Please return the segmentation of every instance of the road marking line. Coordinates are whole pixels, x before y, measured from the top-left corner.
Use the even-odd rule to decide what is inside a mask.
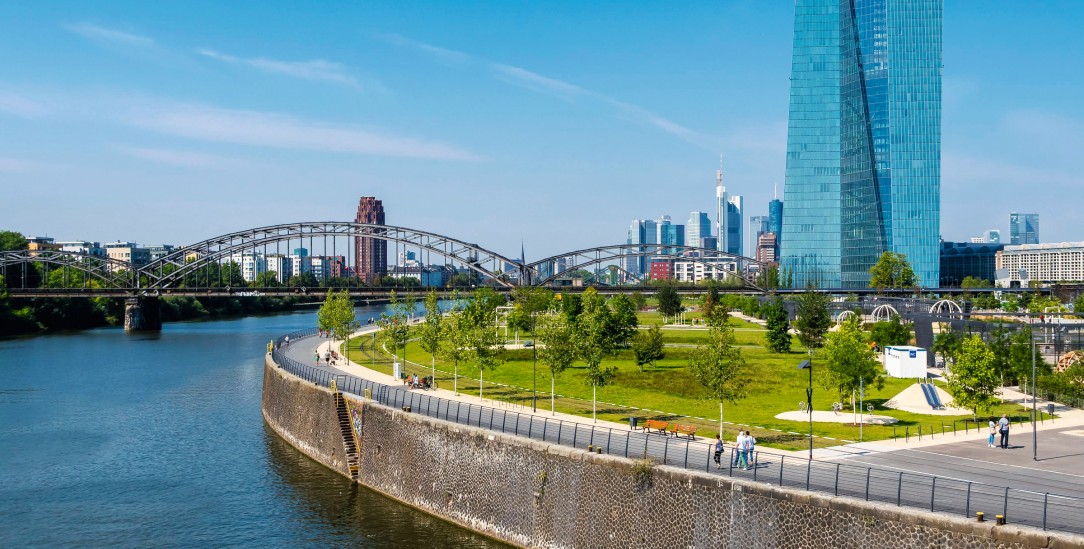
[[[1001,465],[1024,469],[1030,471],[1043,472],[1080,478],[1084,478],[1084,475],[1079,475],[1070,473],[1066,473],[1018,465],[1009,464],[1005,464],[972,458],[940,453],[914,449],[906,449],[914,452],[928,454],[936,456],[972,461],[992,465]]]

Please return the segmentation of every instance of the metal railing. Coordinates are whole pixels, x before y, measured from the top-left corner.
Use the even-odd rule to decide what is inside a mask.
[[[334,381],[339,390],[357,395],[371,394],[373,400],[387,406],[444,420],[542,441],[637,459],[650,459],[656,463],[786,487],[971,517],[982,511],[986,516],[1001,515],[1009,522],[1052,530],[1084,534],[1084,499],[1056,494],[1018,489],[959,479],[838,462],[803,458],[759,450],[752,452],[750,468],[737,467],[735,451],[724,452],[717,466],[714,462],[714,443],[622,428],[594,426],[557,418],[446,399],[383,384],[301,363],[285,355],[282,336],[274,341],[273,359],[282,369],[317,385],[327,387]],[[290,344],[315,335],[316,329],[289,333]]]

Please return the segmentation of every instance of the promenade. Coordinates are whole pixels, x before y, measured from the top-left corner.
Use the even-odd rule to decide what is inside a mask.
[[[1084,534],[1084,525],[1077,519],[1084,511],[1084,411],[1059,408],[1059,418],[1039,426],[1039,461],[1032,460],[1031,426],[1014,426],[1010,438],[1011,449],[987,448],[985,430],[902,439],[840,445],[816,449],[811,463],[806,451],[792,452],[759,448],[757,466],[748,471],[730,467],[730,443],[720,468],[711,463],[713,438],[675,438],[631,429],[627,423],[594,422],[591,418],[539,409],[453,392],[445,387],[431,390],[409,389],[399,380],[361,365],[340,359],[337,366],[318,368],[336,375],[347,375],[388,386],[382,402],[405,403],[411,392],[418,412],[453,421],[480,426],[583,449],[590,444],[607,453],[650,458],[659,463],[775,484],[957,514],[984,511],[990,516],[1004,512],[1014,521]],[[338,348],[340,342],[311,336],[297,341],[279,352],[300,363],[313,366],[315,354]],[[405,372],[425,375],[431,366],[409,362]],[[1006,389],[1006,399],[1023,402],[1024,396]],[[366,327],[353,336],[371,334],[377,327]],[[429,409],[435,399],[439,399],[434,412]]]

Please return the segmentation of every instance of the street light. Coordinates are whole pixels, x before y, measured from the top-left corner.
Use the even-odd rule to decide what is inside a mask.
[[[812,460],[813,454],[813,425],[812,392],[812,353],[810,350],[809,355],[809,359],[803,361],[798,365],[797,369],[807,369],[809,372],[809,384],[806,391],[807,399],[807,405],[806,410],[809,415],[809,459]]]

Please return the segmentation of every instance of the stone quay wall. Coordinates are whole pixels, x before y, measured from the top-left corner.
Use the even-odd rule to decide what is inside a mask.
[[[759,484],[534,441],[405,412],[366,401],[363,406],[360,482],[404,503],[489,536],[523,547],[687,548],[691,547],[790,548],[897,548],[960,547],[974,548],[1084,547],[1084,538],[1011,525],[1001,526],[910,509]],[[264,414],[273,429],[308,455],[347,476],[331,392],[298,379],[277,368],[268,357],[264,385]]]

